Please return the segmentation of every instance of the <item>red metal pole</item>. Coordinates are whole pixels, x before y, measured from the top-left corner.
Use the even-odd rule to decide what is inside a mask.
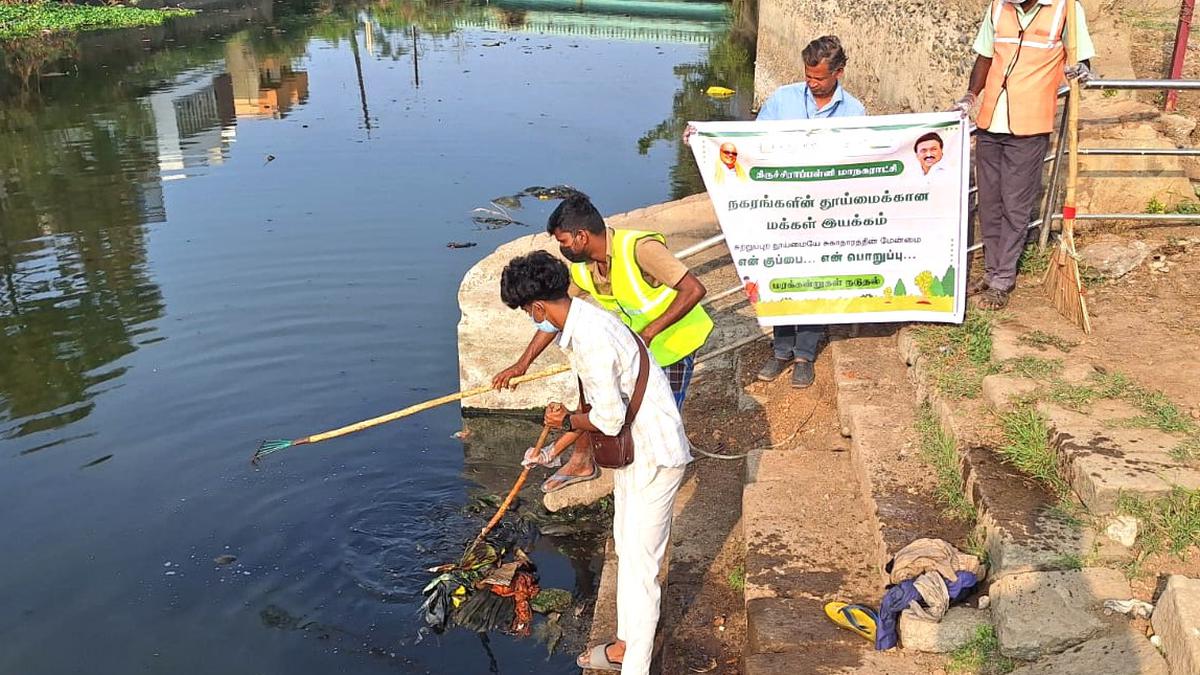
[[[1172,57],[1169,79],[1182,79],[1184,60],[1186,54],[1194,8],[1196,0],[1182,0],[1178,26]],[[1178,98],[1178,90],[1168,90],[1164,111],[1173,113],[1176,109]]]

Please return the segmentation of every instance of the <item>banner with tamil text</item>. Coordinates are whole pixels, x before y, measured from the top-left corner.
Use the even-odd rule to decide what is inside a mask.
[[[818,324],[908,321],[962,322],[964,316],[968,211],[969,129],[955,112],[883,116],[759,122],[695,122],[691,145],[742,283],[762,325]]]

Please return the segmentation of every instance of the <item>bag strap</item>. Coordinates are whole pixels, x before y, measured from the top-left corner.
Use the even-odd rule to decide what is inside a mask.
[[[641,339],[635,332],[629,329],[639,349],[639,369],[633,394],[627,407],[625,426],[631,426],[640,408],[648,382],[649,372],[649,359],[646,348]]]
[[[625,426],[631,426],[640,408],[648,382],[649,372],[649,357],[645,346],[639,336],[633,330],[629,329],[639,349],[639,369],[635,384],[634,390],[627,408]],[[586,401],[582,380],[577,377],[580,410],[584,409]]]

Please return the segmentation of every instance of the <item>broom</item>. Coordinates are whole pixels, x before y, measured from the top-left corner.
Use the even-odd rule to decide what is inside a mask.
[[[1091,327],[1079,269],[1074,240],[1075,208],[1078,173],[1078,126],[1080,87],[1077,77],[1069,81],[1069,96],[1067,106],[1067,136],[1069,152],[1067,185],[1063,207],[1062,230],[1059,243],[1054,250],[1043,283],[1045,289],[1058,312],[1080,326],[1086,334],[1090,334]],[[1075,0],[1067,0],[1067,59],[1070,64],[1077,64],[1076,17],[1077,10]]]

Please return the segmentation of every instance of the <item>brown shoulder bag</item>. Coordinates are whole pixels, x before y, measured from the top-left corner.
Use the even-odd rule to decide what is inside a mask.
[[[635,449],[631,430],[631,426],[640,408],[648,381],[649,371],[649,357],[642,341],[634,333],[634,337],[639,349],[639,369],[632,396],[628,404],[625,422],[616,436],[609,436],[599,432],[584,432],[582,442],[591,447],[595,462],[601,467],[613,469],[626,467],[633,462]],[[591,408],[586,403],[582,382],[578,377],[580,410],[586,412]]]

